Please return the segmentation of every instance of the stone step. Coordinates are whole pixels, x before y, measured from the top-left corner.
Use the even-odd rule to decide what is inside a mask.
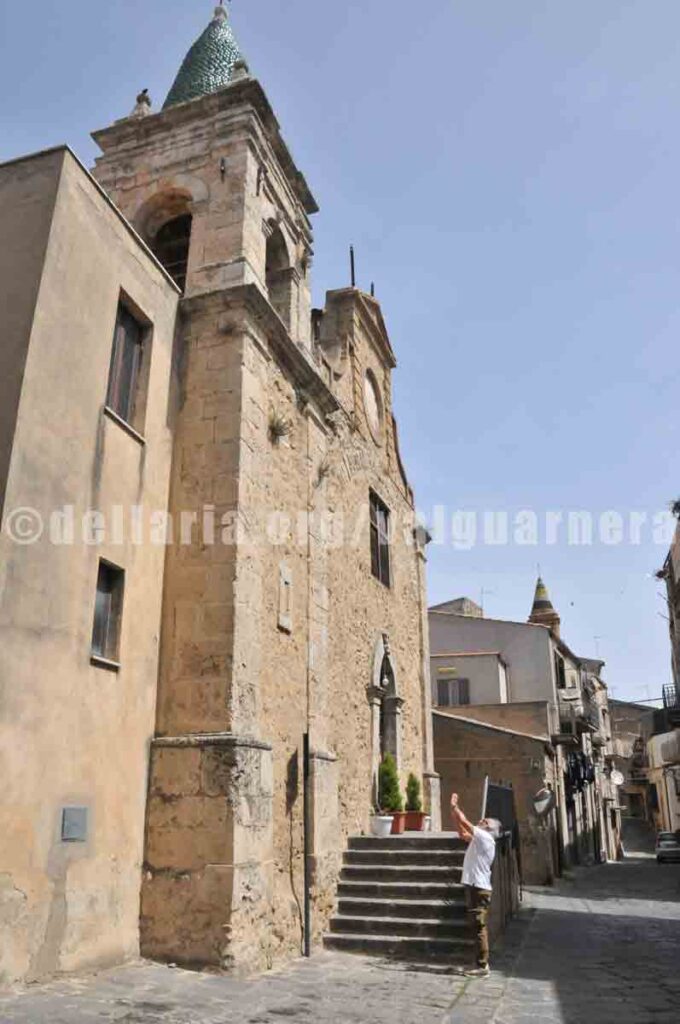
[[[449,849],[419,849],[415,850],[378,846],[369,848],[345,851],[343,862],[348,865],[359,864],[383,864],[413,866],[431,866],[439,867],[462,866],[465,854],[463,850]]]
[[[371,899],[341,896],[338,902],[338,915],[386,918],[409,918],[448,921],[452,919],[465,919],[465,903],[459,900],[449,901],[442,899],[402,899],[398,900],[375,898]]]
[[[464,888],[460,882],[429,882],[425,881],[407,882],[396,880],[390,882],[362,880],[341,880],[338,886],[338,898],[382,899],[391,901],[412,900],[449,900],[464,903]]]
[[[462,867],[440,866],[429,865],[420,867],[388,864],[353,864],[342,867],[340,881],[356,881],[401,883],[408,882],[441,883],[459,883],[462,875]]]
[[[467,847],[462,839],[445,835],[428,833],[406,833],[399,836],[391,836],[383,838],[368,836],[350,837],[348,844],[350,850],[370,849],[374,846],[389,847],[399,850],[463,850]]]
[[[329,949],[360,954],[390,957],[400,960],[427,962],[432,958],[461,959],[466,958],[473,946],[473,940],[461,938],[435,938],[393,935],[375,935],[358,933],[326,933],[323,938],[324,946]]]
[[[466,921],[461,919],[440,920],[395,917],[349,916],[338,914],[331,919],[329,928],[331,933],[369,934],[376,936],[402,936],[439,939],[437,938],[465,939],[469,937]]]

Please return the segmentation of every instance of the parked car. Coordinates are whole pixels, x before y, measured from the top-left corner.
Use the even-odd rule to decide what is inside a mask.
[[[660,832],[657,837],[656,846],[655,850],[657,863],[674,862],[680,862],[680,838],[677,833],[667,832]]]

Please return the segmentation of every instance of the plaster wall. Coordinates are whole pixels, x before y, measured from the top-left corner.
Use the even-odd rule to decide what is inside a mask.
[[[468,706],[456,708],[437,709],[439,713],[473,719],[490,724],[544,738],[548,741],[555,730],[555,712],[551,705],[546,702],[517,702],[519,703],[501,705],[497,704]]]
[[[554,673],[552,661],[552,642],[550,632],[546,627],[535,625],[469,617],[431,610],[429,616],[431,655],[480,651],[497,651],[507,666],[508,702],[513,703],[523,701],[555,701]]]
[[[88,509],[101,510],[109,524],[112,506],[141,506],[144,515],[167,506],[171,445],[169,397],[177,294],[163,273],[143,250],[71,154],[67,150],[36,159],[43,167],[31,176],[36,191],[56,194],[48,247],[42,254],[43,236],[34,260],[44,262],[33,315],[6,492],[6,512],[21,505],[36,509],[46,527],[40,539],[30,546],[13,543],[5,530],[0,537],[0,770],[3,783],[0,805],[0,978],[30,979],[136,955],[148,750],[154,722],[164,549],[135,543],[127,528],[120,545],[108,534],[100,548],[84,543],[80,523]],[[149,393],[142,445],[103,413],[120,289],[124,290],[153,323]],[[90,650],[99,555],[126,570],[119,672],[91,665]],[[73,804],[87,809],[88,822],[85,842],[64,843],[61,838],[62,808]],[[56,511],[55,544],[50,539],[48,524]],[[71,516],[75,531],[70,544],[68,523]]]
[[[38,156],[0,165],[0,218],[3,242],[0,252],[0,306],[3,312],[2,344],[0,348],[0,518],[2,514],[20,396],[33,319],[48,241],[64,151],[56,150]]]
[[[443,655],[434,655],[431,660],[432,705],[438,704],[437,683],[439,679],[468,679],[471,705],[498,703],[505,703],[507,696],[505,672],[497,654],[481,654],[467,656]]]

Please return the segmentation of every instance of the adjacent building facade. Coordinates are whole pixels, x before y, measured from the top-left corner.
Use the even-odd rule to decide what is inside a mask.
[[[658,575],[666,584],[668,614],[671,654],[671,664],[673,683],[664,686],[662,696],[663,709],[655,715],[655,735],[648,741],[649,782],[654,794],[655,808],[654,818],[658,828],[667,831],[680,831],[680,523],[676,530],[674,540],[662,569]],[[680,516],[680,502],[675,502],[674,512]]]
[[[675,692],[675,696],[667,690],[665,694],[666,702],[680,705],[680,522],[676,530],[674,540],[659,576],[665,582],[666,588],[669,627],[671,650],[671,662]]]
[[[648,742],[654,731],[655,712],[652,707],[610,698],[609,702],[612,730],[612,767],[623,776],[624,782],[619,788],[619,799],[625,816],[645,821],[652,822],[658,807],[658,798],[655,790],[650,788],[648,776],[649,761],[648,752]]]
[[[448,781],[461,787],[476,774],[480,793],[484,776],[496,781],[512,782],[516,791],[526,879],[540,883],[553,877],[566,864],[616,857],[619,845],[620,819],[616,790],[610,782],[611,728],[606,687],[601,678],[602,662],[576,656],[560,637],[560,620],[540,579],[528,623],[486,619],[475,604],[466,599],[437,605],[429,610],[432,696],[435,713],[435,763],[450,764],[455,744],[453,729],[441,715],[472,719],[516,732],[519,743],[535,742],[543,746],[540,756],[520,758],[525,770],[505,755],[493,755],[494,735],[490,732],[477,759],[466,757],[458,779],[438,767],[447,782],[442,787],[442,803],[446,807]],[[537,817],[531,797],[545,787],[555,793],[555,814]],[[527,792],[536,783],[533,795]]]
[[[9,343],[3,340],[0,445],[3,523],[0,593],[3,766],[0,977],[29,979],[136,954],[187,964],[259,969],[300,951],[304,895],[303,735],[310,737],[308,841],[314,938],[318,938],[332,912],[337,875],[348,835],[367,830],[380,757],[392,752],[404,781],[411,770],[423,779],[425,804],[438,827],[440,802],[433,758],[425,572],[425,534],[416,524],[413,495],[402,465],[390,394],[395,360],[378,302],[352,286],[328,293],[324,310],[312,309],[310,283],[314,198],[287,148],[267,97],[241,57],[222,5],[186,58],[162,111],[153,114],[143,93],[131,116],[93,135],[102,151],[92,178],[66,149],[0,167],[5,297],[12,311]],[[33,544],[21,543],[28,524],[15,511],[30,507],[70,541],[56,546],[47,528]]]

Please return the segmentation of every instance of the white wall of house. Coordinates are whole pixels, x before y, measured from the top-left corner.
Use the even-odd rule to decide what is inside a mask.
[[[506,680],[506,700],[510,702],[537,701],[543,700],[555,703],[556,697],[551,633],[548,628],[538,625],[459,616],[431,609],[429,615],[431,656],[461,652],[496,652],[507,667]],[[496,685],[501,686],[496,674]]]
[[[468,704],[473,705],[507,703],[507,683],[504,667],[497,653],[480,653],[468,655],[437,655],[431,659],[432,698],[434,706],[454,706],[458,704]],[[446,696],[447,689],[451,699],[447,701]],[[455,699],[461,695],[469,699]]]

